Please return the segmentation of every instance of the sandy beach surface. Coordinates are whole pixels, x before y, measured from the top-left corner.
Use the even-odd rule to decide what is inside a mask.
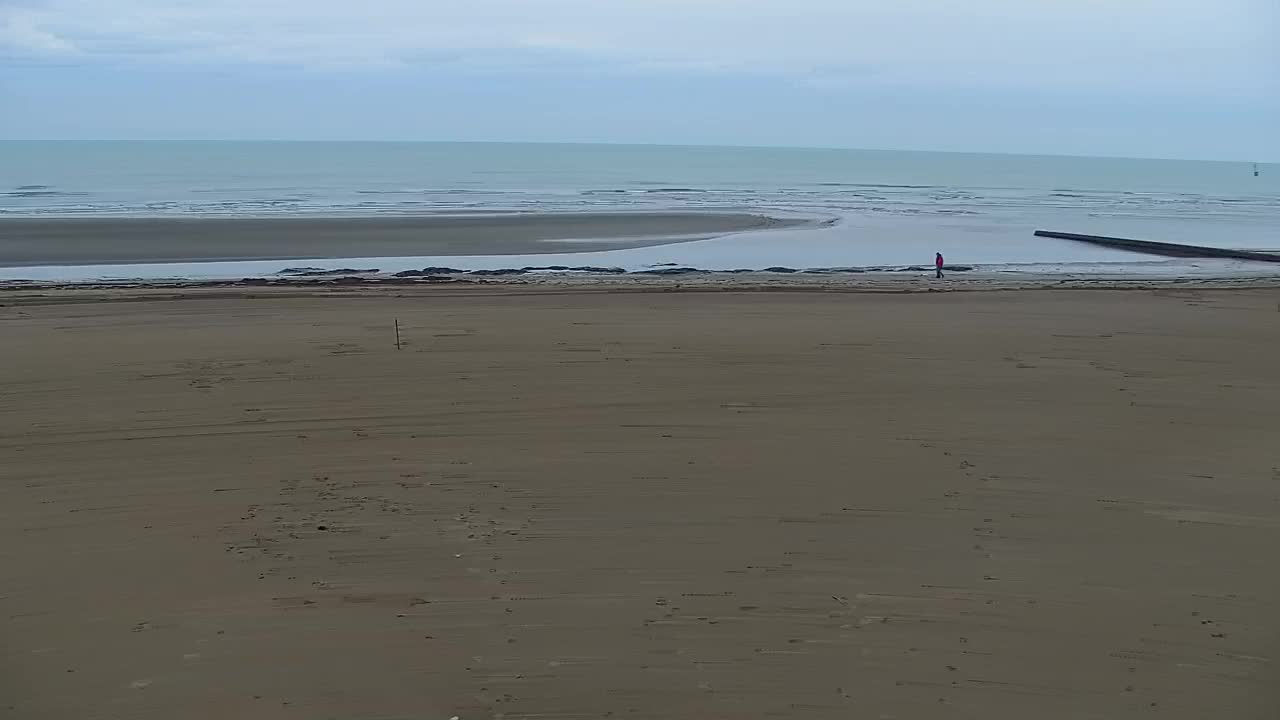
[[[651,246],[737,232],[790,226],[800,222],[744,213],[663,212],[657,213],[598,213],[391,217],[167,218],[0,218],[0,267],[150,263],[229,260],[279,260],[387,256],[512,255],[620,249]]]
[[[1280,581],[1272,553],[1280,539],[1280,290],[1092,290],[899,294],[670,292],[516,286],[47,291],[0,294],[4,351],[0,381],[0,613],[0,715],[18,718],[1010,718],[1274,718],[1280,710]]]

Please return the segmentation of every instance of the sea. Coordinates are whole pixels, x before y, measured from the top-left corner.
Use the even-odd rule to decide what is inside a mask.
[[[1252,163],[873,150],[503,143],[335,142],[0,141],[0,223],[4,217],[225,217],[437,215],[582,212],[739,211],[814,219],[822,224],[643,249],[565,255],[566,262],[634,268],[673,264],[712,269],[787,267],[881,267],[931,263],[934,251],[992,272],[1045,272],[1075,274],[1275,274],[1276,268],[1254,263],[1172,260],[1035,237],[1039,229],[1246,249],[1280,250],[1280,164]],[[116,268],[123,276],[267,273],[264,264],[213,263],[201,268]],[[555,264],[557,256],[449,258],[449,265],[491,269],[531,262]],[[434,258],[376,259],[399,268],[431,263]]]

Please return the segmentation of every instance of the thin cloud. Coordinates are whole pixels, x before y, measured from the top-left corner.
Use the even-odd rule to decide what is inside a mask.
[[[844,68],[860,81],[925,87],[942,83],[995,88],[1054,86],[1070,89],[1218,96],[1255,94],[1274,81],[1274,14],[1266,0],[1125,0],[971,0],[965,4],[940,0],[595,0],[474,0],[464,3],[424,0],[371,0],[362,4],[329,0],[118,0],[109,4],[92,0],[10,0],[0,8],[0,56],[31,58],[75,54],[94,62],[166,62],[289,66],[326,69],[410,66],[443,57],[458,68],[513,70],[553,54],[559,71],[577,62],[581,72],[632,71],[790,75],[803,82],[840,85]]]
[[[54,33],[40,27],[38,14],[23,11],[17,8],[0,8],[0,58],[7,54],[19,57],[63,56],[79,51],[72,42]]]

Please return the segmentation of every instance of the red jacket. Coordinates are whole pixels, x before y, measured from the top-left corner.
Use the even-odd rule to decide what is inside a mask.
[[[944,266],[944,260],[941,254],[937,254],[935,262],[936,267],[941,268]]]

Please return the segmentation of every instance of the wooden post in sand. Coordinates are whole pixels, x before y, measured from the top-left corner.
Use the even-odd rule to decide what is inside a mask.
[[[400,330],[398,321],[398,317],[394,320],[395,328],[395,342],[397,351],[402,349],[400,335]]]

